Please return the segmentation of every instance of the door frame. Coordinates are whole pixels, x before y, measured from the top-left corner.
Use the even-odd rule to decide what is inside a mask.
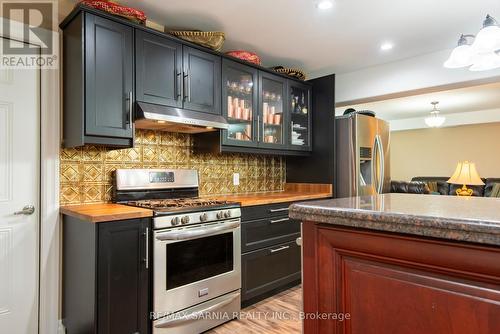
[[[61,137],[60,130],[61,126],[60,107],[60,65],[58,69],[40,69],[38,74],[39,88],[39,155],[40,162],[39,171],[39,210],[38,235],[38,333],[45,334],[61,333],[60,316],[59,312],[61,299],[60,292],[60,244],[61,240],[59,212],[59,156]],[[24,24],[18,22],[10,21],[10,36],[0,36],[28,44],[23,35]],[[0,23],[7,19],[0,17]],[[59,63],[61,64],[60,58],[58,54]]]

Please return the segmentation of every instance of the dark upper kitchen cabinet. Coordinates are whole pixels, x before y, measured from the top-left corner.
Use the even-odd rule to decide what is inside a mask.
[[[287,94],[287,79],[280,76],[275,75],[260,71],[259,74],[259,110],[258,125],[260,133],[260,138],[259,147],[264,147],[278,149],[286,149],[288,140],[286,139],[288,135],[288,129],[283,125],[287,123],[288,115],[288,107],[285,102],[285,98]]]
[[[215,114],[221,114],[221,57],[189,47],[165,37],[144,31],[136,30],[136,88],[137,100],[145,102]]]
[[[196,151],[258,153],[284,155],[294,155],[307,156],[312,149],[312,132],[311,95],[312,89],[310,84],[259,70],[254,67],[224,58],[222,62],[222,113],[229,123],[229,129],[216,133],[199,134],[195,137],[194,146]]]
[[[289,134],[287,137],[289,147],[293,150],[299,150],[310,151],[312,148],[311,142],[312,136],[311,132],[312,124],[311,91],[311,86],[290,80],[288,86],[287,102],[289,107],[288,117],[287,121]]]
[[[222,144],[247,147],[258,147],[259,135],[257,124],[258,114],[258,70],[254,68],[229,60],[223,58],[222,65],[222,111],[229,124],[229,130],[222,130]]]
[[[91,223],[64,215],[63,232],[63,263],[63,320],[68,333],[80,333],[121,334],[125,333],[144,334],[149,333],[150,267],[149,255],[150,251],[149,231],[150,227],[150,219],[139,219],[98,223]]]
[[[182,108],[183,104],[182,88],[183,90],[182,48],[181,44],[158,35],[138,30],[136,32],[136,88],[137,100],[146,102],[174,107]]]
[[[184,89],[183,96],[185,109],[216,114],[221,114],[221,57],[204,52],[184,45],[183,50],[183,71]]]
[[[112,147],[132,147],[134,142],[134,113],[137,101],[176,109],[170,111],[182,114],[183,110],[221,115],[225,117],[230,125],[228,130],[201,133],[194,136],[194,149],[198,152],[231,152],[299,156],[310,156],[316,144],[314,130],[318,125],[312,114],[314,89],[312,85],[274,72],[266,68],[239,60],[109,14],[84,6],[77,6],[60,25],[63,32],[63,86],[64,90],[63,147],[74,147],[88,144]]]
[[[133,140],[134,73],[133,28],[89,13],[81,13],[64,27],[63,51],[64,55],[63,69],[64,75],[64,147],[71,147],[92,144],[122,147],[132,146]]]

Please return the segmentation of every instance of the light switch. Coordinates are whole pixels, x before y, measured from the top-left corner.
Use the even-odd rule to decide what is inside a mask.
[[[234,186],[238,186],[240,183],[240,174],[238,173],[233,173],[233,184]]]

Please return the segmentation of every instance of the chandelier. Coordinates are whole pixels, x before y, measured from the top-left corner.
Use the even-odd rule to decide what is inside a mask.
[[[492,16],[487,15],[483,23],[483,27],[476,36],[472,35],[461,35],[458,42],[458,46],[454,48],[448,60],[444,63],[444,67],[449,68],[458,68],[469,67],[469,71],[482,71],[500,68],[500,28],[498,22]]]
[[[435,101],[430,103],[434,106],[429,116],[424,119],[426,125],[432,128],[436,128],[442,126],[444,123],[446,119],[445,117],[440,115],[437,106],[440,102]]]

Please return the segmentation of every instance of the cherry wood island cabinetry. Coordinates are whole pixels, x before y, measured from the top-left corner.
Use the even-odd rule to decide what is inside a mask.
[[[481,198],[466,199],[448,196],[388,194],[378,196],[312,202],[291,206],[290,217],[303,221],[303,281],[305,321],[303,333],[403,333],[407,334],[448,333],[458,334],[473,333],[500,333],[500,209],[500,200]],[[333,319],[340,314],[350,317],[341,321]]]

